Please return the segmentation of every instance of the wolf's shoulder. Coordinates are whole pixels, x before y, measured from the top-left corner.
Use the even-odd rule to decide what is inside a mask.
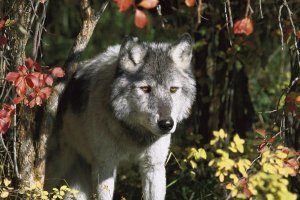
[[[117,45],[110,46],[103,52],[97,55],[90,59],[83,61],[78,64],[77,72],[76,73],[76,77],[80,78],[79,77],[87,75],[87,74],[92,75],[100,71],[104,70],[108,67],[114,66],[117,63],[121,44],[117,44]]]

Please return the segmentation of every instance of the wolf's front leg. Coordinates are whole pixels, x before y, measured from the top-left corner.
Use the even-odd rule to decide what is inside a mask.
[[[165,163],[168,153],[169,146],[170,142],[170,134],[169,134],[162,137],[157,141],[145,150],[145,152],[140,156],[139,161],[140,170],[142,178],[143,192],[143,196],[145,200],[164,200],[166,192],[166,176]]]
[[[164,164],[160,164],[162,165],[147,166],[146,168],[141,169],[142,180],[143,190],[143,199],[146,200],[163,200],[165,199],[166,187],[166,183],[165,168]]]
[[[102,200],[112,200],[113,198],[114,187],[116,175],[116,165],[112,165],[100,164],[100,166],[97,166],[93,167],[92,174],[93,186],[96,190],[97,199]]]

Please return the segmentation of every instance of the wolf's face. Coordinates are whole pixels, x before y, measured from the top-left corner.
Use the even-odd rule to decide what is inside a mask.
[[[189,35],[184,35],[175,44],[138,43],[135,39],[127,40],[120,48],[117,76],[113,86],[112,99],[112,107],[117,118],[132,127],[141,131],[145,130],[159,136],[168,133],[173,133],[176,129],[177,124],[189,115],[189,111],[194,100],[195,96],[195,82],[191,70],[192,46],[192,41]]]

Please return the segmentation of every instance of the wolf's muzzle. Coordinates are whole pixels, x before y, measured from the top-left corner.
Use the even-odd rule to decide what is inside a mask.
[[[158,123],[158,127],[163,131],[169,131],[173,128],[174,124],[174,122],[172,118],[168,118],[170,119],[159,120]]]

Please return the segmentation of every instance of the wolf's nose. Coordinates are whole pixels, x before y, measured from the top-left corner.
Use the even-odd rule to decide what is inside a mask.
[[[158,126],[161,130],[166,131],[170,131],[173,127],[174,123],[173,119],[169,118],[171,119],[163,120],[159,120],[158,122]]]

